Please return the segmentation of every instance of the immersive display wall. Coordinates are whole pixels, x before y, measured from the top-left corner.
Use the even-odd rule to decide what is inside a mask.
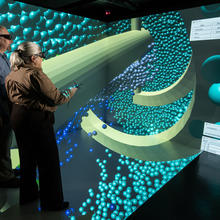
[[[142,30],[133,30],[130,19],[106,24],[100,21],[33,6],[19,2],[0,0],[0,25],[4,25],[14,37],[12,52],[22,41],[33,41],[40,45],[47,54],[47,58],[43,63],[43,70],[61,90],[71,85],[73,80],[77,80],[82,86],[77,95],[66,105],[59,108],[56,113],[56,122],[55,126],[57,142],[59,148],[65,198],[70,201],[71,208],[66,211],[67,218],[72,219],[81,215],[87,215],[94,219],[125,219],[172,178],[200,153],[201,138],[205,121],[215,123],[220,121],[219,100],[212,97],[219,96],[219,90],[215,89],[210,96],[209,87],[216,83],[219,89],[219,40],[210,40],[189,42],[190,30],[192,20],[219,16],[219,4],[215,5],[146,16],[136,19],[142,22]]]

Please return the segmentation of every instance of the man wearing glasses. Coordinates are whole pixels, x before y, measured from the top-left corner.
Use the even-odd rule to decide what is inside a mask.
[[[10,103],[8,99],[5,87],[5,80],[6,76],[10,73],[10,64],[4,52],[11,49],[11,45],[13,42],[12,38],[8,31],[5,27],[0,25],[0,188],[4,187],[5,188],[14,188],[19,187],[19,182],[14,173],[12,169],[11,161],[10,156],[10,145],[12,141],[12,130],[10,124]]]

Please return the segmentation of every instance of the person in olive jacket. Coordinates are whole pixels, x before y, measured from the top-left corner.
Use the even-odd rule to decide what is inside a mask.
[[[11,123],[14,130],[19,151],[21,176],[20,185],[20,204],[25,204],[34,200],[40,196],[41,208],[44,210],[61,210],[65,209],[69,206],[69,202],[64,202],[61,177],[59,157],[55,135],[53,126],[54,122],[54,116],[57,106],[68,102],[77,91],[77,85],[69,88],[61,92],[56,87],[42,70],[42,62],[44,55],[39,46],[32,42],[24,42],[17,47],[19,48],[11,54],[10,61],[12,70],[5,80],[5,85],[8,97],[13,104],[11,116]],[[39,186],[40,190],[38,192],[38,186],[36,182],[36,168],[38,168],[39,174]]]

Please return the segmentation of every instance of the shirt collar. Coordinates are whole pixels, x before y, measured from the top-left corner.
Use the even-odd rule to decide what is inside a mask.
[[[4,57],[7,55],[4,53],[0,53],[1,56]]]

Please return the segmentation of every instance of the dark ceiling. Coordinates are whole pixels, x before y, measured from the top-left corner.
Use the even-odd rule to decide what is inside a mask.
[[[147,15],[175,10],[178,10],[216,3],[220,3],[220,0],[166,0],[20,0],[18,1],[38,6],[68,13],[100,20],[106,22],[110,22],[118,20],[143,16]]]

